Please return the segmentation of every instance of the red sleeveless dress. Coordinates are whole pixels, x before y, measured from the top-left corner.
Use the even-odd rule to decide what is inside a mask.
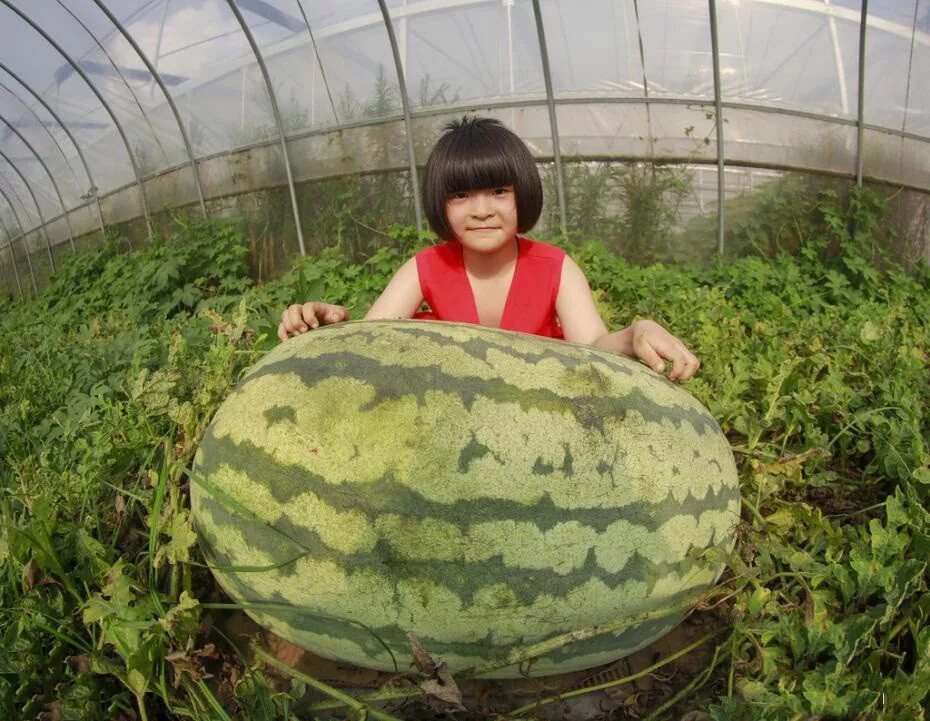
[[[511,284],[499,328],[555,338],[564,338],[555,309],[565,251],[553,246],[524,238],[518,238],[518,255]],[[432,312],[415,313],[415,318],[480,324],[473,293],[467,276],[460,244],[454,240],[423,249],[415,255],[421,291]]]

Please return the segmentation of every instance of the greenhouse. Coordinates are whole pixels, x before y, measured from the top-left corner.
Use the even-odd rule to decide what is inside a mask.
[[[52,721],[189,719],[679,719],[691,721],[930,718],[930,0],[0,0],[0,638],[0,718]],[[441,150],[478,131],[510,175],[443,164]],[[469,237],[501,230],[509,243],[489,251]],[[442,293],[469,307],[458,317],[441,309]],[[496,180],[452,186],[443,173]],[[524,320],[545,294],[544,322]]]

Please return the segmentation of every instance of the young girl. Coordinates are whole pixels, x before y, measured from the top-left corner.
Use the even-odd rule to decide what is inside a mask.
[[[543,190],[535,162],[522,140],[494,119],[468,118],[449,124],[427,160],[423,184],[423,204],[430,226],[443,242],[419,252],[399,269],[366,315],[364,319],[424,318],[470,323],[564,339],[635,357],[660,373],[671,362],[670,380],[689,380],[699,368],[699,361],[681,341],[653,321],[638,321],[620,331],[610,333],[598,313],[586,278],[576,263],[559,248],[522,237],[536,223],[542,208]],[[315,301],[288,306],[277,331],[281,340],[325,325],[348,320],[348,310],[341,306]],[[425,299],[431,311],[427,313],[418,312]]]

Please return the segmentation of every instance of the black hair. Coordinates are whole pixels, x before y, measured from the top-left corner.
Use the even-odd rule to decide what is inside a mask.
[[[448,123],[426,162],[422,192],[424,212],[433,231],[443,240],[451,240],[455,238],[446,218],[445,207],[448,196],[455,192],[514,185],[519,233],[526,232],[535,225],[541,213],[543,201],[543,190],[536,164],[528,148],[520,138],[495,119],[465,116],[461,120]]]

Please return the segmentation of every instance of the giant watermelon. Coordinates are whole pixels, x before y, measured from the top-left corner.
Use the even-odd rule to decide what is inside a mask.
[[[411,660],[408,632],[414,632],[429,653],[445,658],[453,671],[495,662],[516,649],[564,634],[663,608],[714,582],[722,569],[696,558],[701,549],[732,547],[740,500],[733,455],[716,422],[694,397],[636,361],[584,346],[470,325],[420,321],[367,321],[332,326],[294,338],[274,349],[253,368],[217,412],[197,453],[191,497],[196,530],[219,584],[264,627],[322,656],[386,671],[395,667],[388,646],[402,671]],[[648,644],[681,622],[682,611],[559,648],[521,669],[540,676],[604,664]],[[489,675],[506,678],[521,671],[512,664]]]

